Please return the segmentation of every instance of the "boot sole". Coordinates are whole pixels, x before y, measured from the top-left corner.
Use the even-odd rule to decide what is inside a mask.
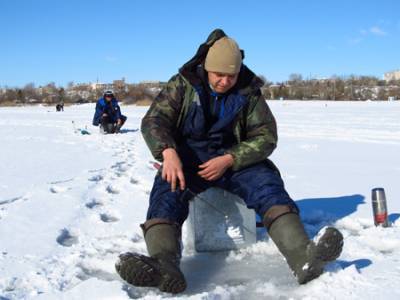
[[[117,271],[124,280],[130,284],[141,287],[158,287],[161,291],[175,294],[182,292],[186,289],[186,282],[183,277],[181,278],[176,278],[167,273],[156,259],[133,253],[126,253],[120,256],[120,261],[115,266]],[[122,265],[122,264],[124,264],[124,269]]]
[[[316,246],[316,251],[317,249],[316,255],[317,259],[324,262],[329,262],[334,260],[338,258],[342,252],[343,244],[343,237],[341,233],[335,228],[330,227],[325,230],[325,232],[319,240]]]
[[[318,241],[313,251],[314,260],[311,263],[304,271],[303,276],[299,276],[297,279],[300,284],[304,284],[318,277],[323,273],[324,267],[326,264],[337,259],[340,255],[342,251],[343,245],[343,237],[341,233],[335,228],[329,227],[325,231],[321,238]]]

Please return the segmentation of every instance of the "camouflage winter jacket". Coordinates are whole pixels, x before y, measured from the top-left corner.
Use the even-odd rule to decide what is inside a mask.
[[[217,40],[226,35],[222,30],[217,29],[211,33],[206,42],[200,46],[195,56],[179,70],[179,73],[171,78],[152,104],[142,121],[141,130],[147,144],[155,159],[162,161],[162,151],[168,148],[175,148],[179,147],[180,134],[188,109],[195,99],[196,87],[200,82],[198,71],[204,60],[210,46]],[[275,120],[261,93],[260,88],[263,82],[243,64],[236,86],[239,93],[247,98],[247,103],[237,115],[233,123],[233,133],[236,140],[234,146],[224,152],[234,156],[234,164],[232,168],[235,171],[256,163],[266,160],[276,147],[277,141],[277,132]]]

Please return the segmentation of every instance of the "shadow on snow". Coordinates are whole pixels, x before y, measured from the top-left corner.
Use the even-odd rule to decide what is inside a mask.
[[[243,261],[228,258],[230,252],[219,252],[217,253],[198,253],[189,257],[185,257],[182,263],[182,268],[188,279],[188,289],[186,292],[190,294],[196,292],[204,291],[205,289],[219,285],[227,285],[232,286],[245,285],[258,280],[265,281],[281,286],[297,286],[295,280],[285,262],[283,257],[271,254],[265,255],[254,254],[246,255]],[[322,228],[333,224],[337,221],[357,211],[358,206],[365,203],[365,197],[359,194],[346,196],[326,198],[303,199],[296,202],[300,209],[303,222],[310,237],[313,237]],[[338,271],[353,266],[358,270],[365,268],[372,264],[372,260],[362,258],[351,261],[337,260],[334,264],[340,268],[334,267],[333,271]],[[266,240],[266,229],[257,229],[257,240]],[[390,218],[392,222],[400,216],[400,214],[392,214]]]

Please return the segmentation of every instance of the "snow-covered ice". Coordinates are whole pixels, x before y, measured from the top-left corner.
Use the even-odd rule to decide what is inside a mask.
[[[64,107],[66,112],[56,113],[53,108],[40,106],[0,109],[0,299],[274,299],[400,299],[400,190],[400,102],[316,102],[282,101],[268,102],[278,122],[280,143],[271,158],[279,167],[289,192],[299,205],[306,228],[311,238],[316,237],[318,231],[328,225],[335,225],[344,235],[344,250],[338,260],[328,266],[322,276],[306,285],[299,286],[275,246],[262,229],[257,231],[257,243],[236,251],[216,253],[195,253],[187,247],[184,253],[182,267],[188,282],[188,289],[181,295],[164,294],[154,289],[132,287],[120,280],[113,267],[120,252],[133,251],[145,253],[145,246],[139,225],[144,220],[155,171],[149,161],[153,160],[138,129],[147,107],[123,106],[122,110],[129,118],[121,135],[100,135],[97,128],[90,126],[94,105]],[[384,187],[388,203],[389,216],[392,226],[388,228],[374,227],[370,195],[374,187]],[[92,135],[83,135],[74,131],[74,127],[83,129],[87,126]],[[187,230],[183,237],[187,241]]]

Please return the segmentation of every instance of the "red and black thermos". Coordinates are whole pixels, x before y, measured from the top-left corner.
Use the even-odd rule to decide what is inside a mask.
[[[383,188],[375,188],[373,189],[372,190],[372,204],[374,219],[375,226],[389,227],[388,217],[387,204],[386,199],[385,192]]]

